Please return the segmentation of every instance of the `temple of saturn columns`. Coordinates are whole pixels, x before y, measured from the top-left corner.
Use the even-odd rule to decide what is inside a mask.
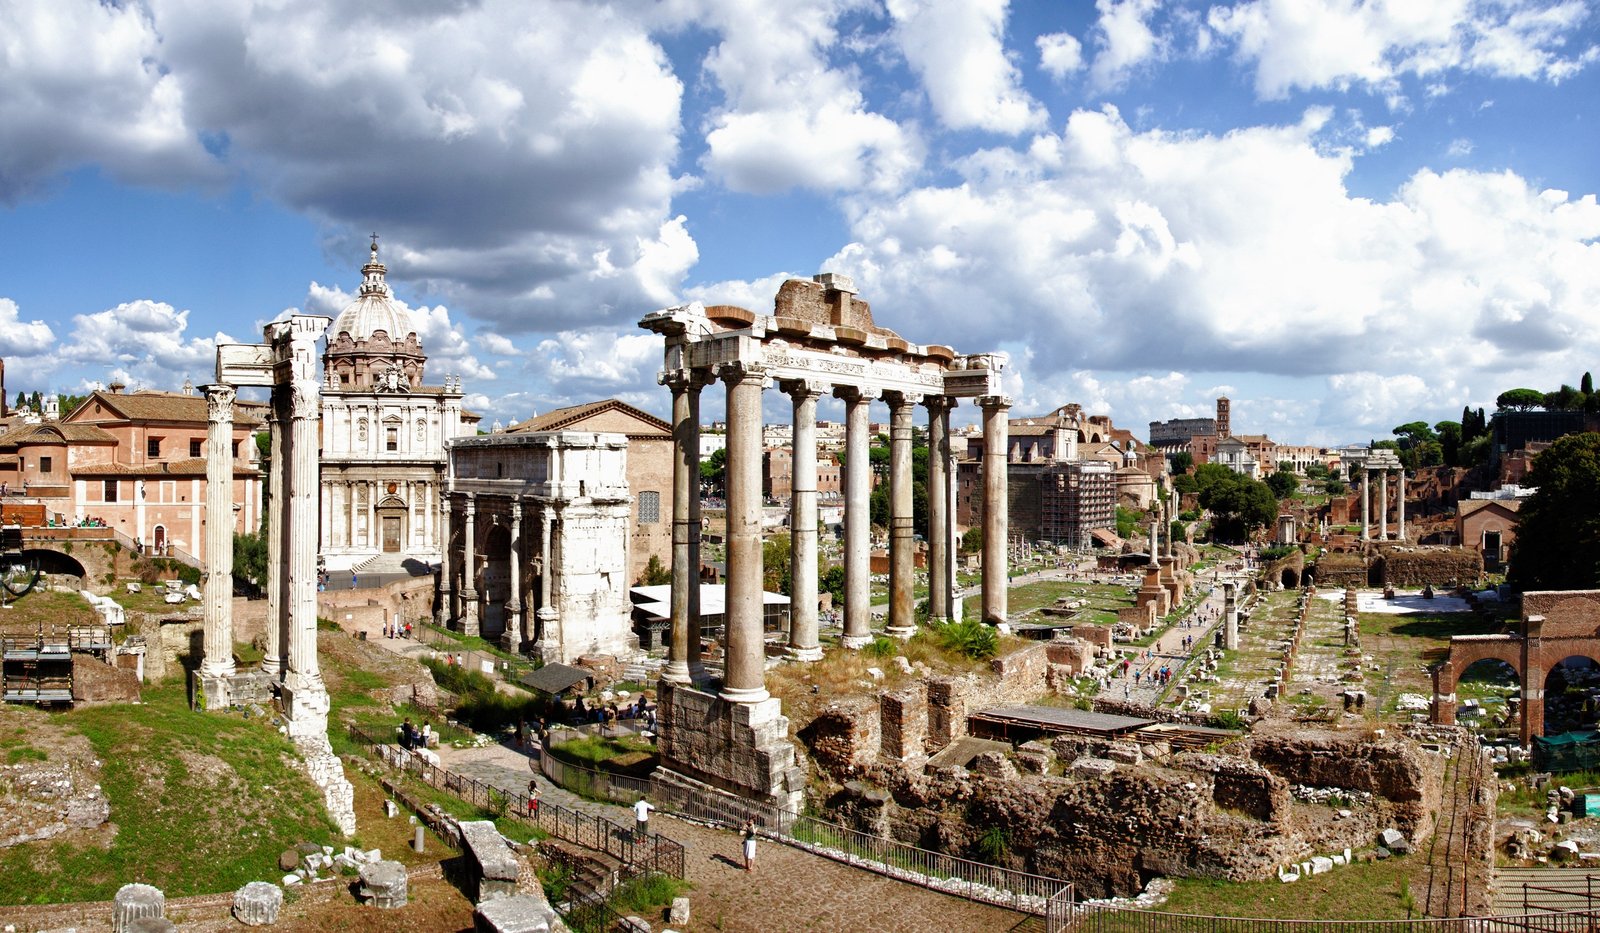
[[[1371,492],[1370,478],[1375,474],[1380,478],[1377,485],[1378,503],[1379,533],[1376,540],[1390,541],[1388,519],[1389,510],[1388,501],[1389,478],[1392,473],[1398,480],[1397,540],[1403,542],[1407,541],[1405,515],[1406,481],[1404,469],[1395,451],[1385,448],[1372,449],[1365,461],[1361,484],[1361,497],[1362,541],[1374,540],[1371,530],[1370,514]]]
[[[304,760],[309,776],[322,789],[329,814],[344,833],[354,833],[353,791],[326,736],[331,701],[318,664],[316,594],[319,500],[319,387],[316,345],[331,319],[297,313],[265,327],[265,344],[224,344],[217,347],[217,383],[206,387],[209,415],[207,458],[208,553],[213,557],[204,581],[205,607],[200,685],[208,708],[222,708],[247,699],[265,699],[269,691],[278,693],[290,737]],[[237,386],[269,387],[270,467],[266,650],[260,672],[238,672],[233,661],[231,523],[214,517],[232,514],[231,431]]]
[[[780,287],[771,316],[736,307],[693,304],[649,314],[639,325],[665,337],[664,368],[658,379],[671,390],[674,450],[673,575],[669,656],[659,690],[661,777],[699,788],[709,787],[788,807],[800,805],[803,783],[779,701],[766,691],[762,595],[761,478],[763,389],[776,384],[793,405],[792,579],[789,656],[800,662],[821,658],[817,614],[816,405],[825,392],[844,401],[846,418],[844,646],[855,649],[869,643],[869,405],[880,398],[890,412],[890,605],[885,634],[908,639],[915,631],[913,593],[912,422],[917,404],[927,408],[929,447],[929,607],[933,619],[951,618],[954,600],[954,463],[950,449],[950,413],[960,398],[975,399],[984,416],[982,619],[1001,626],[1006,622],[1007,542],[1006,458],[1009,399],[1001,393],[1004,354],[959,355],[947,346],[914,344],[873,323],[869,306],[845,276],[822,273],[812,281],[788,280]],[[720,379],[726,389],[726,607],[721,684],[712,683],[701,660],[698,584],[700,562],[699,413],[701,390]]]

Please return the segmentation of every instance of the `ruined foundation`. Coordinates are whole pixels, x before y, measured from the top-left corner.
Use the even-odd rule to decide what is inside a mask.
[[[655,775],[658,782],[697,789],[708,788],[794,812],[801,810],[806,774],[796,763],[795,749],[788,736],[788,722],[776,697],[752,703],[733,703],[699,689],[662,680],[658,682],[660,767]]]

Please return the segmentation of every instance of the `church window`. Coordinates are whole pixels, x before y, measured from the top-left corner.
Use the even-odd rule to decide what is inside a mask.
[[[157,437],[147,438],[147,458],[160,458],[161,438]]]
[[[103,486],[103,502],[110,503],[118,502],[118,493],[119,481],[114,479],[109,479],[104,481]]]
[[[386,450],[391,452],[398,451],[398,429],[393,427],[386,428]]]
[[[652,524],[660,521],[660,493],[655,491],[645,491],[640,493],[639,502],[639,524]]]
[[[202,456],[202,441],[198,439],[191,439],[189,446],[189,456],[192,458],[198,458]]]
[[[39,469],[41,473],[48,473],[52,472],[53,466],[53,457],[41,457],[39,461]]]

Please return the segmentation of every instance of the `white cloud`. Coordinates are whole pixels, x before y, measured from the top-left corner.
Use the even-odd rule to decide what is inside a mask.
[[[508,339],[498,333],[479,333],[476,338],[488,353],[501,356],[511,356],[520,355],[521,351]]]
[[[540,368],[552,382],[552,390],[559,396],[591,398],[597,393],[607,393],[654,383],[654,376],[661,364],[663,348],[661,337],[651,333],[596,330],[564,332],[552,339],[541,341],[536,350]]]
[[[1047,116],[1042,108],[1020,85],[1021,74],[1009,58],[1003,45],[1008,0],[888,0],[887,5],[901,52],[921,80],[936,115],[943,124],[954,129],[980,129],[1013,135],[1042,126]]]
[[[1349,0],[1326,4],[1310,4],[1293,0],[1249,0],[1209,10],[1206,24],[1222,38],[1234,40],[1236,59],[1255,68],[1256,94],[1267,99],[1285,98],[1291,91],[1364,86],[1386,95],[1392,108],[1404,105],[1396,90],[1398,78],[1409,75],[1428,80],[1453,71],[1559,82],[1592,63],[1600,52],[1592,44],[1573,55],[1563,54],[1568,41],[1580,35],[1589,12],[1579,0],[1550,3],[1539,0],[1441,0],[1425,3]]]
[[[55,336],[50,326],[42,320],[22,321],[19,306],[10,298],[0,298],[0,357],[32,356],[44,352],[53,344]]]
[[[1474,145],[1471,140],[1464,138],[1455,138],[1449,143],[1445,154],[1448,159],[1460,159],[1470,155],[1474,150]]]
[[[185,379],[197,386],[211,381],[215,371],[215,347],[218,342],[236,342],[226,334],[218,333],[208,337],[192,337],[187,334],[190,310],[178,310],[168,303],[139,298],[95,313],[73,315],[70,333],[51,355],[55,362],[118,379],[134,386],[176,389]]]
[[[1098,50],[1090,68],[1090,74],[1094,84],[1102,88],[1116,88],[1123,84],[1131,72],[1146,62],[1163,60],[1166,55],[1166,43],[1152,29],[1150,21],[1159,7],[1160,0],[1095,0],[1100,15],[1094,30],[1094,38]]]
[[[1084,64],[1081,42],[1071,34],[1063,32],[1041,35],[1036,38],[1036,44],[1039,51],[1041,69],[1059,80],[1082,69]]]

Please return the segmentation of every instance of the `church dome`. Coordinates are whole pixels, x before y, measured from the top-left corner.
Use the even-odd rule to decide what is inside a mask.
[[[393,342],[402,342],[417,331],[409,313],[395,301],[385,280],[386,266],[378,260],[378,249],[374,240],[369,261],[363,268],[364,279],[356,299],[340,313],[328,331],[330,339],[346,332],[353,341],[364,342],[381,330]]]

